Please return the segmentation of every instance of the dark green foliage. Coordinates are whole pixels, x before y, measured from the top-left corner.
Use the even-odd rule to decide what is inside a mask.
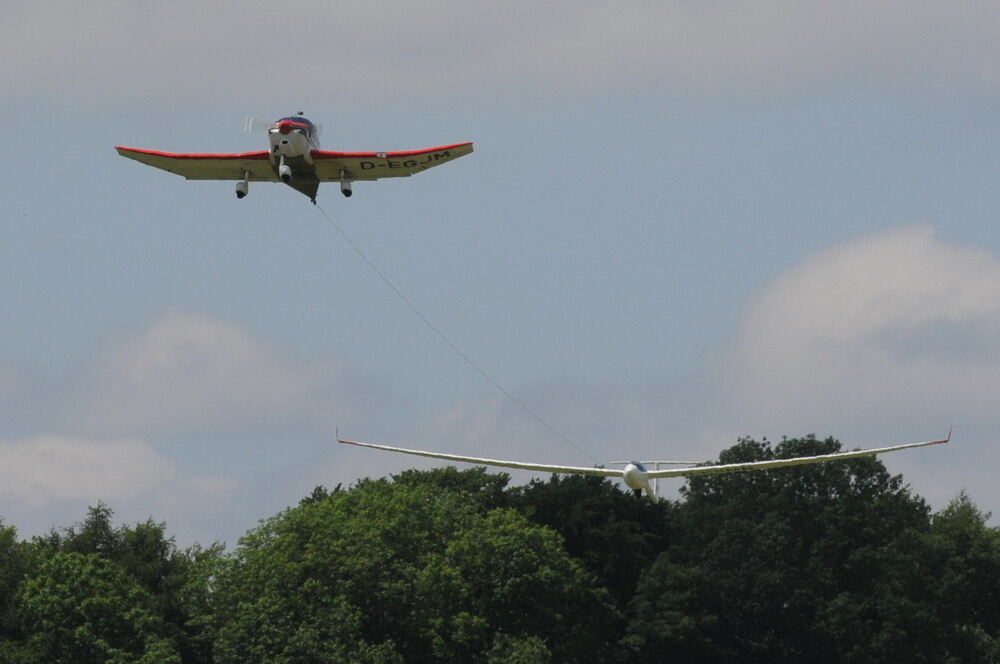
[[[474,501],[480,510],[488,510],[511,506],[511,500],[507,490],[509,475],[505,473],[490,473],[483,466],[461,471],[452,466],[424,471],[408,470],[391,477],[398,484],[410,486],[429,486],[437,490],[455,491]]]
[[[1000,530],[986,526],[989,515],[979,511],[963,492],[943,510],[933,517],[929,539],[931,560],[939,575],[935,608],[945,627],[950,658],[964,663],[983,662],[1000,662]]]
[[[17,604],[16,600],[17,592],[28,572],[30,563],[27,546],[17,540],[16,531],[13,527],[6,527],[0,520],[0,662],[17,662],[26,661],[27,652],[23,647],[24,636],[16,612]]]
[[[120,662],[180,663],[175,646],[167,636],[163,621],[154,611],[150,597],[122,568],[96,554],[56,553],[42,562],[34,575],[23,583],[17,595],[18,612],[27,628],[26,647],[37,662],[76,664]]]
[[[275,517],[244,537],[235,555],[219,569],[216,593],[216,657],[219,662],[399,661],[479,662],[502,650],[536,657],[542,644],[559,662],[587,661],[610,647],[599,627],[610,611],[603,594],[565,553],[559,537],[510,510],[498,509],[484,513],[473,498],[420,481],[367,481],[350,491],[302,504]]]
[[[664,648],[722,662],[940,662],[945,651],[941,620],[935,609],[935,570],[927,558],[925,544],[930,525],[929,510],[922,499],[912,496],[899,477],[891,477],[879,460],[864,459],[700,478],[689,483],[681,513],[684,533],[646,573],[635,601],[629,642],[636,647]],[[837,441],[810,438],[786,440],[776,446],[746,439],[720,456],[720,463],[830,453],[841,448]]]
[[[382,662],[548,663],[553,662],[817,662],[986,664],[1000,662],[1000,532],[964,493],[936,515],[875,457],[840,462],[700,478],[685,485],[677,502],[640,499],[613,482],[588,477],[558,477],[508,489],[508,475],[450,468],[402,473],[390,479],[366,480],[349,489],[317,487],[297,505],[261,523],[227,556],[219,546],[178,550],[161,522],[115,526],[110,508],[98,503],[79,524],[24,543],[0,522],[0,662],[15,664],[46,662]],[[777,443],[744,439],[720,455],[720,462],[733,462],[829,453],[841,449],[837,440],[808,437]]]
[[[619,488],[614,482],[597,477],[553,475],[547,482],[533,481],[528,485],[511,490],[513,505],[534,521],[553,529],[564,537],[567,552],[579,560],[611,594],[622,611],[633,596],[642,571],[653,562],[669,541],[677,507],[668,501],[654,502]]]
[[[179,551],[166,533],[165,525],[148,520],[131,526],[115,527],[112,520],[113,512],[108,506],[100,503],[88,510],[87,519],[60,532],[53,529],[47,536],[35,539],[31,548],[37,567],[33,579],[41,578],[51,560],[61,556],[75,554],[98,561],[92,565],[108,564],[138,589],[140,596],[133,593],[128,597],[142,597],[142,608],[158,618],[157,638],[162,638],[187,662],[211,662],[211,644],[204,636],[202,627],[194,617],[205,600],[204,568],[222,553],[219,545],[203,549],[197,546],[187,551]],[[37,632],[36,624],[21,616],[22,629],[31,634]],[[72,583],[84,583],[82,576]],[[55,605],[39,605],[41,610]]]

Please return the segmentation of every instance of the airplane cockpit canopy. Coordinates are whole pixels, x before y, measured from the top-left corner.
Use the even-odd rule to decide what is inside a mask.
[[[280,118],[275,124],[285,121],[289,121],[298,124],[303,124],[312,127],[316,126],[311,121],[303,116],[297,115]]]

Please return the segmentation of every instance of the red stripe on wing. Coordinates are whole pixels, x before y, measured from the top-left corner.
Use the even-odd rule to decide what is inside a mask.
[[[124,150],[132,152],[174,159],[191,159],[195,160],[212,159],[253,160],[267,160],[269,156],[267,151],[222,154],[172,153],[154,150],[131,148],[117,145],[116,150]]]

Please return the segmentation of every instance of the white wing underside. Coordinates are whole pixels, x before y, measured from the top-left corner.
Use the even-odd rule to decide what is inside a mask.
[[[342,440],[338,440],[340,443],[425,457],[497,467],[564,474],[578,474],[605,477],[622,477],[622,470],[593,467],[559,466],[555,465],[519,462],[466,456],[409,449],[377,444]]]
[[[474,149],[473,143],[460,143],[416,150],[384,152],[348,152],[312,150],[310,156],[314,176],[320,181],[339,181],[345,178],[352,181],[367,181],[395,177],[407,177],[472,153]],[[276,182],[280,181],[267,151],[222,154],[206,153],[174,153],[119,146],[115,148],[121,156],[182,176],[190,180],[240,180]]]
[[[647,474],[649,478],[689,477],[752,470],[763,470],[776,468],[819,463],[870,456],[913,448],[946,443],[950,440],[950,435],[944,439],[902,444],[878,448],[862,449],[821,455],[729,464],[699,466],[691,468],[649,471]]]
[[[821,455],[730,464],[706,465],[687,468],[655,470],[647,471],[646,476],[651,479],[678,477],[691,477],[754,470],[762,470],[871,456],[906,449],[946,443],[950,440],[950,431],[946,439],[909,443],[877,448],[864,449]],[[594,467],[584,467],[529,463],[450,454],[410,449],[378,444],[339,440],[340,443],[388,451],[451,461],[514,469],[564,474],[575,474],[605,477],[623,477],[623,470]]]

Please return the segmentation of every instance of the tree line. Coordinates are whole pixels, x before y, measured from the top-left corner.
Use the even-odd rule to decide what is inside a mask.
[[[937,513],[874,456],[847,461],[699,478],[687,481],[676,500],[649,501],[601,478],[561,477],[510,487],[508,476],[483,469],[412,471],[329,490],[322,487],[248,532],[230,552],[219,544],[178,548],[163,523],[152,521],[116,526],[108,505],[91,507],[82,522],[25,541],[0,521],[0,663],[226,663],[415,662],[522,663],[604,662],[795,663],[1000,662],[1000,532],[963,492]],[[842,448],[838,440],[807,437],[776,443],[745,438],[719,456],[723,463],[830,453]]]

